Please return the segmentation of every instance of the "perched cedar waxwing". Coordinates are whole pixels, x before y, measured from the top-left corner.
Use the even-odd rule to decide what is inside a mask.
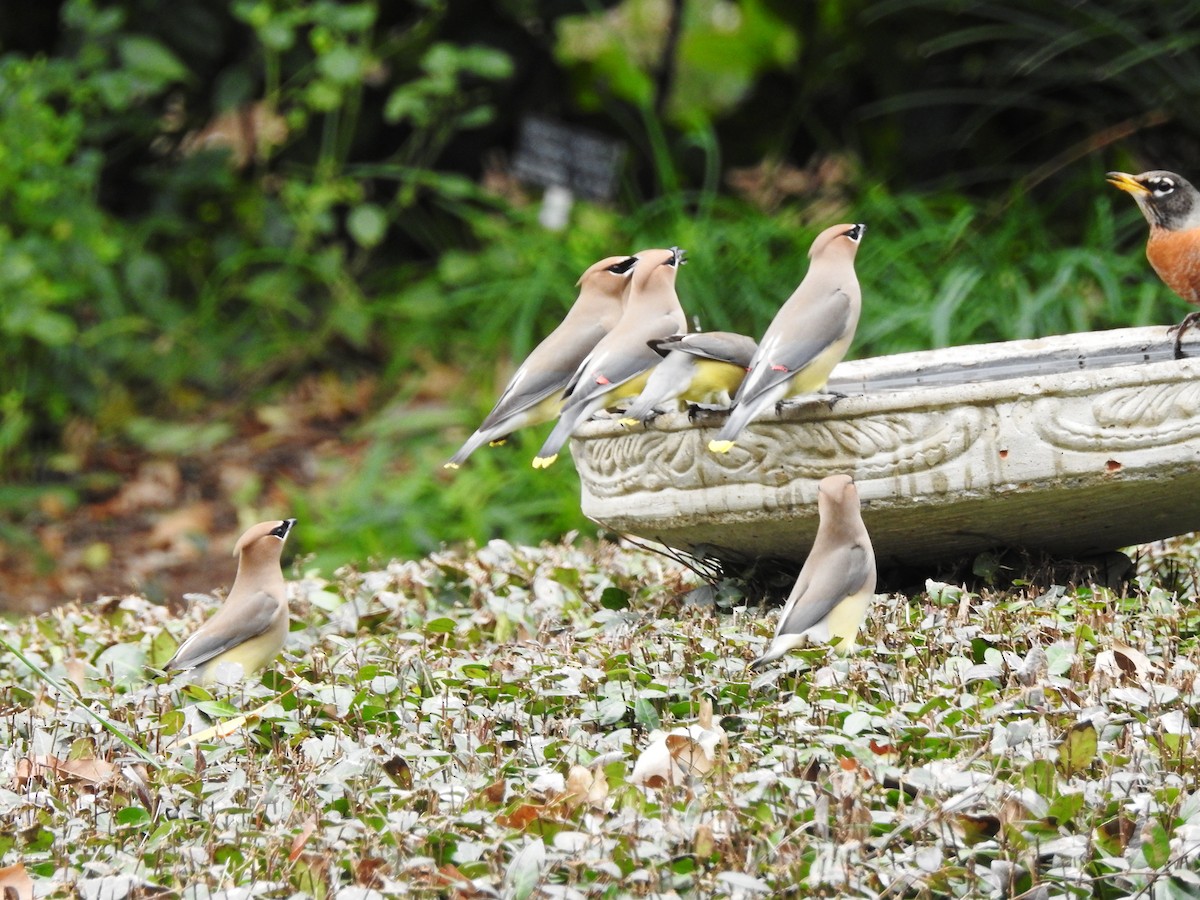
[[[803,280],[777,313],[758,346],[750,367],[734,398],[730,416],[708,449],[720,453],[729,452],[742,428],[758,414],[790,396],[821,391],[834,367],[845,357],[856,330],[861,309],[861,294],[854,268],[855,255],[866,228],[866,224],[841,224],[826,229],[817,236],[809,250],[810,266]]]
[[[237,541],[232,554],[240,559],[233,585],[219,611],[180,645],[165,667],[166,671],[196,669],[202,683],[236,681],[272,661],[282,648],[288,633],[289,617],[285,583],[280,563],[284,542],[297,521],[293,519],[260,523],[249,528]]]
[[[757,347],[753,339],[736,333],[715,331],[672,336],[648,342],[664,359],[651,370],[644,388],[626,412],[622,422],[626,424],[637,424],[682,403],[727,405],[743,379]]]
[[[621,317],[610,333],[600,341],[579,367],[566,390],[567,397],[557,423],[533,461],[533,468],[547,468],[556,460],[559,450],[578,426],[596,411],[619,399],[639,394],[645,384],[647,371],[662,359],[647,342],[686,331],[686,319],[675,290],[676,274],[685,254],[679,247],[668,250],[647,250],[635,254],[638,260]]]
[[[1110,172],[1105,176],[1109,183],[1131,195],[1151,227],[1145,254],[1152,267],[1167,286],[1188,303],[1200,306],[1200,192],[1183,177],[1169,171],[1155,170],[1136,175],[1119,172]],[[1177,359],[1183,356],[1181,344],[1185,331],[1200,320],[1200,312],[1192,312],[1170,330],[1175,332],[1174,355]]]
[[[473,451],[486,442],[499,443],[514,430],[552,420],[559,414],[563,401],[562,393],[585,357],[614,326],[620,318],[631,273],[637,262],[637,256],[622,257],[614,256],[598,261],[586,270],[577,283],[580,289],[577,299],[560,324],[529,355],[515,373],[492,410],[480,426],[443,467],[457,469]]]
[[[834,650],[845,655],[853,649],[859,627],[863,621],[876,584],[876,563],[872,546],[861,515],[858,493],[850,476],[839,474],[826,477],[818,485],[819,524],[815,541],[784,607],[775,635],[766,653],[751,664],[753,668],[761,667],[811,640],[826,642],[837,639]]]

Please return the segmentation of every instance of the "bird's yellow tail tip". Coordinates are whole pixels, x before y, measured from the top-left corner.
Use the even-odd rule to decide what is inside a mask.
[[[544,469],[549,467],[556,461],[558,454],[554,454],[547,457],[535,457],[532,464],[535,469]]]
[[[730,451],[734,445],[734,441],[728,440],[711,440],[708,445],[708,449],[712,452],[719,453],[726,453]]]
[[[629,427],[633,427],[640,424],[638,420],[634,418],[624,417],[619,419],[619,423],[624,426]]]
[[[443,468],[449,470],[458,470],[461,466],[457,463],[452,461],[448,461],[443,464]]]
[[[489,441],[489,446],[493,447],[504,446],[507,442],[507,437],[502,437]]]

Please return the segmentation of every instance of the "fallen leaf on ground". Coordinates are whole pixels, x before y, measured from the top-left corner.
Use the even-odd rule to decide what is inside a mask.
[[[97,758],[63,759],[50,755],[40,755],[20,760],[28,766],[18,765],[15,780],[19,783],[34,778],[46,779],[51,776],[70,781],[80,781],[95,785],[105,784],[112,781],[118,773],[112,764]]]
[[[32,881],[28,875],[23,864],[19,862],[12,865],[0,868],[0,896],[5,900],[33,900],[34,893]]]
[[[708,774],[715,765],[717,749],[726,740],[726,732],[713,720],[711,701],[706,699],[702,703],[698,723],[674,729],[654,740],[638,758],[630,778],[631,783],[658,789],[670,784],[681,784],[692,778],[699,778]]]
[[[576,806],[585,803],[591,806],[599,806],[603,804],[609,795],[609,786],[606,777],[602,769],[592,770],[575,764],[569,771],[565,798],[568,806]]]
[[[293,840],[289,856],[289,862],[295,862],[302,852],[308,841],[318,826],[318,816],[314,813],[305,819],[300,831]]]

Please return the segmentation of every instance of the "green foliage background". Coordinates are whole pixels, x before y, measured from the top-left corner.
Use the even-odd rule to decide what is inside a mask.
[[[538,433],[503,451],[481,452],[452,479],[439,466],[487,411],[513,365],[563,314],[579,273],[596,258],[642,246],[681,244],[690,253],[679,294],[702,326],[758,333],[803,274],[810,237],[836,218],[870,224],[859,267],[867,304],[853,353],[860,356],[958,343],[1177,320],[1179,304],[1149,274],[1139,249],[1142,225],[1133,205],[1103,186],[1106,168],[1174,168],[1187,174],[1197,146],[1191,111],[1200,80],[1193,50],[1200,38],[1186,2],[1112,0],[1090,3],[822,0],[633,0],[604,4],[512,0],[480,7],[437,0],[344,3],[249,0],[220,4],[68,0],[0,21],[0,353],[0,460],[7,522],[37,514],[30,498],[50,488],[78,498],[86,464],[63,437],[82,422],[110,446],[160,446],[165,421],[210,422],[215,400],[260,403],[314,372],[381,375],[388,400],[350,435],[370,443],[361,469],[345,472],[328,494],[296,487],[288,499],[309,526],[301,537],[322,564],[423,552],[443,542],[499,536],[534,542],[583,525],[569,463],[539,474],[527,467]],[[611,204],[577,204],[566,233],[544,232],[531,205],[482,185],[513,144],[521,115],[542,112],[624,140],[630,148],[620,194]],[[223,149],[196,152],[189,142],[215,115],[258,105],[268,113],[238,168]],[[761,163],[760,182],[777,188],[784,173],[808,166],[805,187],[752,202],[729,188],[729,170]],[[434,370],[458,376],[438,396],[428,396]]]

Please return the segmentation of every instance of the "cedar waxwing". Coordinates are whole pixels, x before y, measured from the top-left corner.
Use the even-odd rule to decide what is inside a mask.
[[[843,359],[853,339],[861,309],[861,294],[853,263],[866,224],[841,224],[822,231],[813,242],[809,252],[811,264],[803,280],[777,313],[760,342],[745,378],[734,397],[730,416],[708,449],[720,453],[729,452],[742,428],[758,414],[790,396],[821,391],[834,367]]]
[[[556,460],[559,450],[578,426],[596,411],[619,399],[639,394],[645,384],[648,370],[662,358],[647,343],[652,340],[686,332],[686,318],[674,289],[678,266],[684,261],[684,251],[678,248],[667,250],[647,250],[636,254],[638,259],[622,316],[611,332],[600,341],[579,367],[566,390],[567,397],[558,421],[533,462],[533,468],[547,468]]]
[[[757,346],[753,339],[736,333],[715,331],[672,336],[648,343],[664,359],[650,371],[645,387],[625,413],[624,424],[637,424],[682,403],[727,405],[743,379]]]
[[[1152,267],[1167,286],[1188,303],[1200,306],[1200,194],[1194,186],[1181,176],[1169,171],[1155,170],[1136,175],[1111,171],[1105,176],[1109,183],[1131,195],[1150,226],[1146,255]],[[1176,359],[1183,357],[1181,344],[1184,333],[1200,319],[1200,312],[1192,312],[1167,332],[1175,332],[1174,353]]]
[[[249,528],[237,541],[232,554],[240,559],[233,585],[219,611],[182,643],[165,667],[166,671],[196,669],[201,683],[236,681],[272,661],[282,648],[288,633],[289,615],[285,583],[279,561],[285,541],[297,519],[259,523]]]
[[[558,415],[563,403],[562,392],[585,357],[619,320],[624,303],[624,298],[637,257],[613,256],[599,261],[587,269],[578,281],[579,295],[559,326],[537,345],[514,374],[492,410],[479,427],[443,467],[457,469],[473,451],[486,442],[498,443],[515,430],[551,420]]]
[[[858,493],[851,476],[839,474],[826,477],[818,485],[819,524],[815,541],[784,607],[775,635],[766,653],[750,665],[756,669],[811,640],[826,642],[836,639],[835,651],[844,655],[853,649],[859,627],[863,621],[876,584],[876,563],[873,549],[861,515]]]

